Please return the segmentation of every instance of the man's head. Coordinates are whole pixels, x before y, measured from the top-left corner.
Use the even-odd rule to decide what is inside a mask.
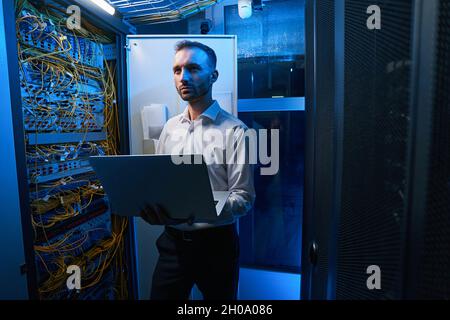
[[[174,79],[176,88],[181,98],[186,101],[194,101],[211,93],[213,83],[218,79],[218,72],[216,69],[216,63],[217,59],[214,50],[204,44],[197,42],[184,40],[177,43],[175,47],[175,55],[173,69]]]

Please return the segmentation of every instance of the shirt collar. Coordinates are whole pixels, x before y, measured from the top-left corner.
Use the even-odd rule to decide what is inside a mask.
[[[215,121],[221,109],[217,101],[215,99],[214,102],[198,117],[206,117],[213,121]],[[190,121],[188,109],[188,107],[186,107],[183,112],[182,114],[181,121]]]

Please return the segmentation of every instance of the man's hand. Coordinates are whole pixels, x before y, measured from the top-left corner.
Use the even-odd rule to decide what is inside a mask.
[[[147,223],[154,225],[175,225],[184,223],[193,224],[193,217],[186,219],[172,219],[164,208],[157,204],[148,204],[140,211],[140,215]]]

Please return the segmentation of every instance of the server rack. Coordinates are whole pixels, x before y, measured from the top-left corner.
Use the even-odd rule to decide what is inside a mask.
[[[447,1],[385,1],[377,3],[381,9],[381,30],[371,30],[365,25],[369,15],[366,11],[373,1],[312,1],[307,1],[307,85],[306,110],[308,125],[306,158],[304,236],[302,287],[302,299],[362,299],[449,298],[450,279],[447,271],[450,259],[448,247],[450,178],[448,169],[449,131],[449,52],[449,7]],[[381,289],[369,289],[366,282],[369,276],[366,269],[372,265],[380,266],[381,273]]]
[[[13,123],[17,164],[21,214],[26,263],[21,267],[21,271],[27,274],[29,297],[35,299],[43,297],[38,294],[38,274],[35,251],[35,235],[31,219],[32,211],[30,207],[30,184],[29,168],[27,168],[26,139],[30,139],[30,132],[25,133],[24,118],[21,106],[24,91],[20,86],[23,75],[19,70],[16,30],[16,9],[14,0],[2,1],[5,18],[5,25],[7,41],[8,65],[9,74]],[[116,65],[116,76],[115,81],[117,93],[115,103],[121,107],[118,113],[118,120],[120,131],[120,153],[129,153],[128,134],[127,93],[126,82],[125,40],[127,34],[134,33],[134,27],[123,23],[119,16],[112,17],[90,3],[82,1],[43,1],[43,5],[56,5],[63,8],[76,4],[82,9],[82,19],[95,23],[95,27],[114,35],[116,45],[110,49]],[[129,222],[127,226],[127,233],[124,244],[126,253],[126,267],[128,271],[128,280],[127,284],[128,298],[137,298],[137,291],[135,266],[133,224]],[[43,140],[38,143],[52,143],[51,135],[39,136],[38,129],[33,137],[39,141],[43,136],[47,141]],[[75,298],[82,296],[79,292],[75,295],[62,295],[58,298]],[[98,295],[103,298],[108,297],[100,292],[85,295],[88,297],[94,297]],[[101,135],[100,131],[91,135]],[[94,48],[94,44],[85,44]],[[70,229],[70,224],[64,228]]]

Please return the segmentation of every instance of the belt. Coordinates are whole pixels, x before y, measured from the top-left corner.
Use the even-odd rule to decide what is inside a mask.
[[[207,238],[207,237],[216,236],[222,234],[229,233],[234,231],[236,226],[235,223],[227,225],[207,228],[197,230],[187,231],[180,230],[173,227],[167,226],[165,227],[165,231],[170,235],[175,238],[179,240],[190,242]]]

